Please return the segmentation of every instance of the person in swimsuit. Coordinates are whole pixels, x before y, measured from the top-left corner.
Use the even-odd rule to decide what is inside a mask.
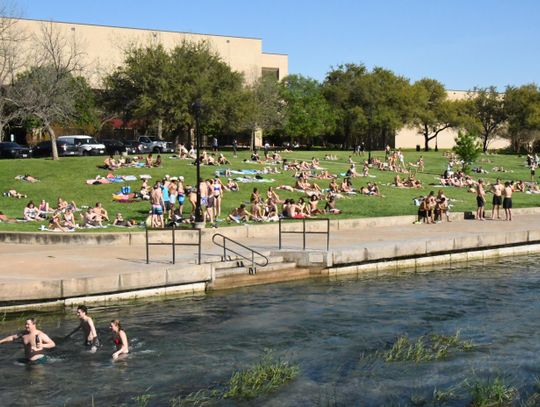
[[[485,192],[482,179],[479,179],[478,182],[476,189],[476,196],[477,204],[476,219],[481,220],[481,221],[485,220]]]
[[[154,186],[150,194],[150,199],[152,207],[151,224],[152,228],[164,228],[164,218],[163,214],[165,205],[163,200],[163,196],[159,181],[157,181]]]
[[[88,314],[88,308],[84,305],[79,305],[76,312],[77,315],[80,320],[80,325],[65,337],[69,338],[79,330],[82,329],[84,337],[83,345],[90,348],[91,352],[96,352],[99,347],[100,347],[100,343],[97,334],[93,320]]]
[[[510,182],[507,181],[505,184],[505,187],[503,191],[504,198],[503,201],[503,207],[505,211],[505,220],[507,221],[511,221],[512,219],[512,214],[511,210],[512,206],[512,194],[513,190]]]
[[[214,217],[217,219],[221,214],[221,205],[222,201],[223,191],[224,190],[223,185],[219,177],[215,177],[213,185],[214,207]]]
[[[45,359],[44,349],[53,349],[56,345],[54,341],[46,334],[42,331],[37,329],[35,318],[28,318],[25,323],[25,331],[12,335],[6,337],[0,340],[0,344],[21,340],[25,351],[25,357],[24,361],[27,363],[43,363]]]
[[[113,360],[117,360],[120,355],[129,353],[129,344],[127,336],[125,332],[122,328],[119,320],[111,320],[110,327],[113,334],[113,341],[117,350],[112,354]]]
[[[502,193],[503,187],[499,178],[497,178],[496,183],[492,185],[491,192],[492,190],[493,196],[493,206],[491,219],[495,219],[495,212],[497,216],[497,219],[501,219],[500,214],[500,207],[502,203]]]

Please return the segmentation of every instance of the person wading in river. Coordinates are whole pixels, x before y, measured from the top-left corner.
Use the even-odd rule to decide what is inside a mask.
[[[46,334],[44,332],[37,329],[35,318],[28,318],[25,323],[25,331],[12,335],[6,337],[0,340],[0,344],[21,340],[24,348],[25,354],[24,362],[34,364],[46,362],[46,357],[44,353],[44,349],[51,349],[56,346],[54,341]]]
[[[83,345],[91,349],[89,350],[92,352],[96,352],[100,344],[95,327],[93,320],[88,314],[88,308],[84,305],[79,305],[77,309],[77,315],[80,320],[79,326],[66,336],[66,339],[70,337],[79,330],[82,329],[84,337]]]

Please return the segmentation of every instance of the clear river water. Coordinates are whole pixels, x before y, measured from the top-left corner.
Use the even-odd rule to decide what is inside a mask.
[[[149,394],[148,406],[168,406],[172,397],[225,386],[233,372],[252,365],[270,348],[276,357],[298,365],[301,371],[298,377],[275,392],[250,401],[216,400],[209,405],[226,406],[373,406],[412,405],[415,400],[432,398],[435,390],[453,389],[463,396],[447,403],[452,406],[468,405],[467,383],[499,376],[525,394],[533,391],[536,377],[540,375],[540,278],[539,257],[521,257],[481,264],[470,264],[413,273],[405,272],[358,278],[318,279],[225,291],[197,297],[147,301],[91,309],[103,346],[95,355],[83,349],[81,335],[59,341],[47,365],[27,366],[16,362],[22,355],[20,344],[0,344],[0,406],[92,406],[118,405],[144,405],[133,397]],[[386,362],[377,354],[388,349],[399,335],[408,335],[412,340],[428,333],[455,334],[457,330],[476,345],[473,351],[455,354],[446,360],[426,362]],[[62,338],[78,324],[74,311],[39,315],[41,328],[53,338]],[[112,363],[110,357],[113,347],[108,321],[120,318],[131,341],[131,353],[126,359]],[[24,326],[23,318],[0,322],[0,338]]]

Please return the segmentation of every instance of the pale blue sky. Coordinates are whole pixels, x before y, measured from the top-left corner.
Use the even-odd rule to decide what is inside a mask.
[[[271,0],[191,0],[11,0],[19,7],[21,17],[62,21],[262,38],[264,52],[284,53],[289,55],[289,73],[299,73],[322,81],[331,67],[344,63],[363,63],[368,67],[381,66],[413,80],[429,77],[439,80],[449,89],[467,90],[475,86],[495,85],[502,91],[506,85],[520,85],[532,82],[540,83],[540,0],[504,0],[369,0]]]

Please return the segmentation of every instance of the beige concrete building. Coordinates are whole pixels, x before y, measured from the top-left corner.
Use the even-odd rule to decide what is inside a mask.
[[[414,148],[419,144],[423,149],[425,144],[423,135],[419,133],[417,128],[405,127],[398,131],[395,138],[395,148]],[[436,142],[439,149],[451,149],[455,144],[455,139],[458,135],[458,131],[454,129],[446,129],[439,133],[436,139],[434,139],[429,142],[430,148],[435,148]],[[447,90],[449,100],[462,100],[468,98],[468,91]],[[505,139],[495,138],[489,143],[488,148],[491,149],[501,149],[509,146],[509,141]]]
[[[169,31],[96,25],[90,24],[45,21],[41,20],[19,19],[16,25],[30,36],[39,36],[44,24],[52,24],[53,29],[67,39],[75,39],[82,51],[85,74],[93,87],[100,87],[103,76],[109,73],[116,67],[123,63],[124,51],[132,46],[140,46],[155,43],[162,43],[166,49],[170,49],[185,40],[195,42],[206,41],[210,47],[214,51],[235,71],[243,73],[247,83],[251,83],[264,73],[274,75],[279,79],[288,75],[288,56],[284,54],[269,53],[263,52],[262,39],[219,35],[214,35]]]

